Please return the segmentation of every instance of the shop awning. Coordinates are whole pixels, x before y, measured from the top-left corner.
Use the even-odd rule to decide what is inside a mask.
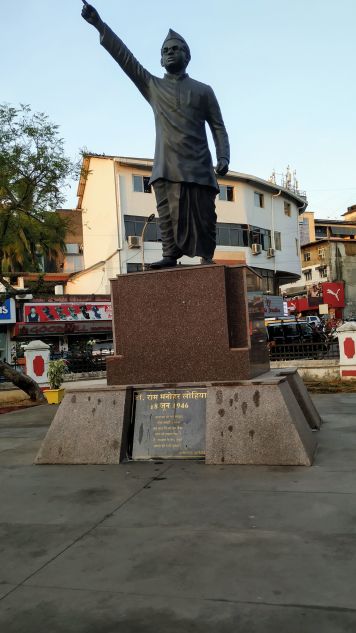
[[[292,297],[306,294],[306,286],[299,286],[291,288],[290,288],[284,291],[283,292],[283,296]]]

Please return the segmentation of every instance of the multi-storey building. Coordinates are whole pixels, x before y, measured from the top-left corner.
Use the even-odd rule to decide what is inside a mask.
[[[350,207],[347,212],[343,214],[344,220],[319,219],[314,217],[314,212],[309,211],[302,214],[299,221],[300,227],[300,236],[301,246],[318,240],[322,240],[330,238],[355,239],[356,237],[356,204],[354,207]]]
[[[300,220],[301,232],[301,256],[302,274],[300,280],[282,287],[282,291],[285,296],[293,298],[292,303],[302,313],[314,312],[319,310],[319,304],[323,303],[329,306],[329,315],[347,319],[356,318],[356,204],[344,214],[345,220],[331,220],[315,219],[312,212],[303,213]]]
[[[84,158],[83,169],[78,188],[78,211],[82,212],[84,269],[70,277],[66,287],[66,293],[107,293],[110,289],[109,280],[119,274],[142,270],[143,261],[147,264],[161,258],[162,253],[154,193],[149,183],[153,160],[89,154]],[[230,171],[225,177],[219,179],[220,193],[216,201],[217,221],[217,245],[214,258],[216,263],[232,264],[245,263],[263,275],[265,291],[274,294],[281,284],[298,279],[301,273],[299,235],[299,217],[306,206],[306,198],[299,193],[253,176]],[[198,264],[200,259],[184,257],[179,261],[183,265]],[[146,227],[143,245],[141,237],[146,221],[151,215],[151,220]]]

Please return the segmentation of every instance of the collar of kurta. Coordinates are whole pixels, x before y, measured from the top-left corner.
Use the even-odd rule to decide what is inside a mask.
[[[164,78],[169,80],[172,81],[179,81],[189,77],[189,76],[187,73],[177,74],[178,75],[174,74],[166,73],[164,76]]]

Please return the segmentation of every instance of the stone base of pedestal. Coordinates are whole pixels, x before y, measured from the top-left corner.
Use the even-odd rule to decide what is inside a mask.
[[[206,464],[294,465],[311,466],[316,447],[316,438],[290,386],[286,377],[271,377],[267,376],[260,381],[247,381],[243,384],[227,385],[223,386],[215,385],[208,389],[206,421]]]
[[[35,460],[36,464],[117,464],[124,459],[125,436],[130,422],[131,402],[131,391],[123,387],[96,387],[86,389],[75,389],[67,391],[60,405],[45,437]]]
[[[305,385],[296,368],[287,368],[285,369],[272,369],[271,373],[277,377],[281,376],[285,376],[292,391],[309,425],[313,429],[320,429],[322,421],[318,412],[309,394]]]
[[[308,393],[298,387],[298,380],[294,381],[291,389],[292,376],[275,376],[272,371],[254,379],[232,382],[183,384],[94,387],[90,389],[74,389],[66,393],[35,460],[35,464],[116,464],[128,457],[132,459],[132,440],[136,425],[140,423],[138,437],[144,438],[147,433],[145,418],[135,419],[134,397],[148,397],[147,404],[158,415],[157,440],[152,453],[147,445],[143,452],[146,458],[165,458],[172,444],[172,436],[177,438],[176,418],[182,418],[189,401],[186,397],[196,394],[206,397],[206,411],[191,409],[193,415],[183,420],[193,428],[184,430],[184,438],[191,438],[192,446],[188,445],[191,440],[185,439],[179,458],[196,453],[194,445],[197,432],[205,434],[205,451],[199,451],[199,455],[204,456],[207,464],[303,465],[311,466],[316,446],[316,437],[310,427],[316,424],[315,414]],[[162,438],[165,432],[170,444]],[[166,403],[168,390],[171,396]]]

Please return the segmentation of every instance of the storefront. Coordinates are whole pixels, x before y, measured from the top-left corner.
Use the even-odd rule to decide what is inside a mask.
[[[23,344],[38,339],[50,345],[52,354],[59,354],[75,348],[85,350],[89,346],[93,347],[98,344],[112,346],[112,310],[110,301],[100,302],[96,301],[66,302],[62,301],[43,303],[45,302],[27,303],[22,308],[23,320],[15,325],[12,339]]]
[[[327,317],[333,319],[343,319],[343,308],[345,307],[344,282],[325,282],[311,285],[308,289],[306,296],[295,297],[288,300],[288,310],[291,315],[302,314],[302,315],[313,314],[325,314],[325,310],[320,308],[327,305]]]
[[[11,334],[12,324],[16,323],[16,312],[15,299],[9,298],[4,301],[0,302],[0,360],[11,363]]]

